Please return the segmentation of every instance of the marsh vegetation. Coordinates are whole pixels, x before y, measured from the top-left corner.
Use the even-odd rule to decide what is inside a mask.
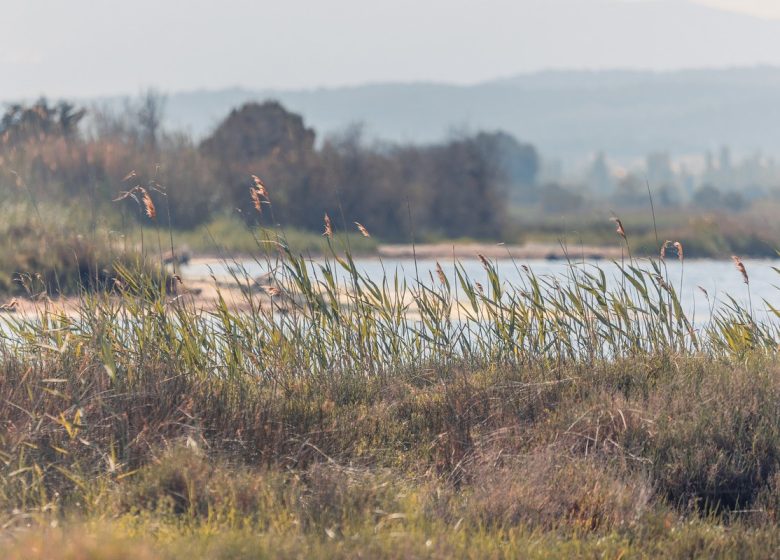
[[[545,277],[520,264],[521,282],[506,283],[490,259],[481,260],[488,282],[474,281],[457,262],[413,282],[392,273],[368,276],[356,266],[347,242],[329,221],[324,226],[328,256],[313,263],[291,250],[282,231],[258,231],[255,254],[274,275],[263,291],[245,290],[240,307],[226,297],[207,309],[187,297],[187,279],[172,293],[145,267],[129,269],[124,284],[107,291],[79,289],[79,305],[65,313],[54,300],[43,298],[35,315],[7,316],[0,348],[0,382],[2,547],[7,558],[110,558],[121,552],[141,558],[218,557],[549,557],[636,556],[655,557],[770,556],[776,550],[780,481],[780,366],[777,360],[778,323],[770,302],[725,302],[705,324],[686,316],[667,262],[684,256],[670,241],[662,258],[636,259],[620,222],[616,238],[626,249],[618,277],[608,283],[603,269],[571,265],[567,277]],[[140,262],[159,262],[161,248],[148,241]],[[742,277],[749,296],[749,270],[737,259],[733,273]]]
[[[225,163],[241,207],[240,219],[203,211],[219,193],[210,181],[209,150],[158,137],[147,109],[146,128],[126,130],[112,120],[116,143],[73,137],[74,108],[38,109],[6,130],[2,155],[9,203],[2,210],[0,265],[3,311],[13,311],[12,296],[25,301],[25,312],[0,316],[0,548],[6,558],[135,558],[376,557],[769,557],[777,551],[780,499],[780,317],[772,298],[753,290],[749,265],[733,257],[741,292],[719,301],[703,321],[689,313],[683,286],[687,261],[698,245],[664,218],[600,224],[588,234],[614,246],[621,257],[608,267],[571,258],[562,275],[545,275],[509,257],[514,276],[504,277],[494,258],[481,255],[479,279],[455,258],[403,274],[379,259],[372,274],[358,266],[355,255],[376,250],[373,221],[354,214],[362,203],[357,182],[351,211],[344,203],[313,210],[318,198],[302,199],[306,191],[268,189],[249,167],[289,161],[268,156]],[[267,274],[261,281],[232,265],[232,289],[216,284],[214,301],[204,306],[175,258],[187,236],[206,237],[219,254],[250,254]],[[428,200],[422,236],[488,236],[470,203],[496,205],[495,197],[458,198],[457,213]],[[465,141],[404,154],[428,160],[418,168],[442,171],[450,157],[480,168],[473,144]],[[168,145],[182,175],[119,173],[120,158],[164,154]],[[389,232],[413,206],[388,186],[392,205],[372,208],[393,214],[376,226]],[[375,160],[326,146],[316,153],[340,170]],[[277,199],[281,214],[301,210],[304,230],[277,226]],[[303,125],[280,114],[291,135],[311,148]],[[702,251],[723,252],[735,246],[724,236]],[[187,176],[190,189],[177,192],[179,177]],[[91,196],[73,185],[94,186]]]

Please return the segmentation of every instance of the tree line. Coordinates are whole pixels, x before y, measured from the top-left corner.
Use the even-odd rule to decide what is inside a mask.
[[[368,142],[359,125],[320,140],[303,119],[276,102],[249,103],[230,112],[208,137],[197,143],[184,133],[166,131],[161,125],[165,99],[151,91],[121,112],[97,109],[89,111],[66,102],[51,104],[44,99],[30,105],[9,105],[0,122],[0,187],[6,195],[27,193],[38,198],[73,201],[89,197],[93,204],[109,204],[118,192],[136,184],[153,185],[149,192],[158,207],[168,210],[157,217],[175,228],[194,228],[221,215],[236,214],[250,225],[278,225],[321,231],[324,213],[329,213],[335,224],[361,222],[376,236],[391,241],[408,240],[413,232],[430,237],[496,239],[506,228],[510,193],[534,187],[539,167],[537,149],[501,132],[459,134],[437,144],[420,145]],[[255,176],[261,179],[268,192],[268,203],[256,209],[249,194]]]

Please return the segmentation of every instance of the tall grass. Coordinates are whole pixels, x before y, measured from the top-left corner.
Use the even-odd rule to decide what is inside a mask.
[[[471,279],[457,260],[411,282],[392,269],[377,279],[360,270],[346,241],[331,227],[327,256],[314,261],[291,250],[282,232],[257,234],[257,260],[270,274],[263,287],[233,266],[234,281],[246,290],[222,290],[214,308],[205,308],[189,296],[186,277],[176,293],[169,293],[146,271],[127,273],[131,287],[113,292],[84,292],[78,307],[67,309],[46,302],[35,316],[6,317],[0,343],[0,426],[0,503],[5,528],[100,519],[109,548],[128,538],[142,555],[164,541],[186,551],[186,538],[212,543],[213,532],[225,532],[225,552],[241,546],[258,554],[282,545],[290,556],[308,553],[397,556],[473,554],[482,548],[494,556],[540,552],[535,542],[561,554],[576,553],[575,547],[617,555],[636,546],[672,546],[679,556],[755,546],[776,528],[780,463],[780,390],[777,356],[778,324],[731,300],[702,325],[688,317],[663,259],[625,258],[612,279],[603,268],[571,261],[565,277],[542,276],[518,263],[519,283],[502,280],[495,263],[482,257],[487,282]],[[712,536],[729,522],[742,531],[729,539]],[[149,528],[175,535],[147,545]],[[407,544],[395,549],[392,532],[410,534]],[[87,548],[95,531],[87,525],[82,537]],[[665,528],[677,527],[683,536],[671,538]]]

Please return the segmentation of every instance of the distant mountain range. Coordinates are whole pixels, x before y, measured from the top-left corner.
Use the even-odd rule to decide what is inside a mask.
[[[230,89],[169,94],[167,106],[168,126],[189,130],[196,138],[207,134],[232,108],[250,100],[276,99],[299,114],[323,136],[357,122],[364,122],[368,136],[394,141],[427,142],[440,139],[455,130],[502,129],[537,145],[545,156],[577,162],[602,149],[613,159],[628,160],[656,151],[668,151],[674,155],[700,154],[728,143],[737,155],[761,150],[769,154],[780,154],[780,22],[710,8],[689,0],[524,0],[505,12],[510,15],[496,22],[488,8],[474,9],[469,22],[445,13],[429,32],[397,36],[400,44],[364,53],[371,75],[404,75],[397,70],[409,56],[430,68],[430,76],[450,76],[460,68],[519,68],[524,75],[470,85],[448,85],[444,83],[379,83],[364,86],[306,90]],[[254,67],[243,51],[223,63],[238,65],[251,80],[264,75],[262,63]],[[318,64],[338,66],[339,58],[324,46],[311,54]],[[715,65],[722,69],[651,71],[610,71],[603,68],[705,68]],[[286,65],[284,47],[279,47],[271,54]],[[101,101],[122,106],[119,97]],[[568,71],[564,68],[592,68],[596,71]],[[533,73],[537,67],[558,70]],[[203,68],[203,80],[208,80],[208,67]],[[501,58],[501,66],[488,64]],[[257,58],[272,55],[264,50]],[[746,67],[756,62],[766,66]]]
[[[300,113],[321,135],[336,132],[355,122],[365,124],[367,137],[393,141],[430,142],[456,132],[501,129],[535,145],[547,156],[576,162],[601,149],[614,159],[633,159],[654,151],[668,151],[674,155],[698,154],[729,144],[736,154],[760,151],[769,154],[780,154],[780,68],[764,67],[745,69],[699,70],[669,72],[614,71],[582,72],[557,71],[530,74],[468,86],[425,83],[387,84],[301,91],[254,91],[238,89],[176,93],[166,97],[167,126],[186,130],[198,138],[206,135],[233,108],[252,100],[277,99],[294,112]],[[119,105],[120,101],[116,98],[101,101]]]
[[[208,55],[214,54],[223,66],[233,65],[254,84],[262,84],[263,76],[278,77],[267,63],[269,56],[286,70],[300,68],[300,76],[323,82],[322,74],[310,74],[285,41],[297,40],[310,47],[311,64],[333,69],[333,84],[349,77],[349,64],[358,64],[342,51],[358,52],[367,76],[397,75],[432,76],[432,82],[389,83],[311,90],[219,89],[171,93],[167,100],[167,125],[203,138],[232,108],[251,100],[276,99],[299,114],[323,136],[357,122],[364,123],[369,137],[395,141],[427,142],[440,139],[457,130],[501,129],[537,145],[545,156],[571,162],[582,160],[603,149],[611,159],[628,160],[656,151],[668,151],[674,155],[700,154],[729,144],[737,156],[761,150],[768,154],[780,154],[780,21],[764,19],[705,6],[693,0],[524,0],[502,6],[503,17],[495,18],[496,5],[457,7],[434,20],[416,20],[402,9],[388,12],[389,38],[364,37],[363,44],[348,45],[351,30],[361,18],[336,18],[330,43],[317,46],[317,38],[296,35],[296,28],[232,51],[206,40],[192,47],[189,56],[204,58],[203,83],[210,83]],[[521,70],[522,75],[470,85],[448,85],[445,81],[459,75],[491,75],[509,68]],[[168,58],[149,56],[150,68],[137,72],[140,81],[179,74],[153,64]],[[43,70],[37,65],[7,67],[12,79],[22,83]],[[128,70],[119,63],[100,68],[107,84],[121,83]],[[612,71],[607,68],[706,68],[716,65],[720,70]],[[122,106],[121,97],[80,100]],[[0,55],[0,70],[11,64]],[[565,68],[591,68],[595,71],[569,71]],[[541,67],[556,70],[533,73]]]

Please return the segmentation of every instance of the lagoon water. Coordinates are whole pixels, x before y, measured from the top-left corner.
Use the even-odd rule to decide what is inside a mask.
[[[748,303],[748,288],[731,260],[685,260],[684,267],[675,259],[669,258],[667,262],[669,281],[679,290],[682,279],[681,301],[687,313],[698,322],[705,320],[711,315],[711,310],[728,303],[727,294],[746,307]],[[767,319],[771,312],[766,302],[780,310],[780,276],[773,267],[780,268],[780,260],[744,260],[750,279],[750,293],[756,318],[760,320]],[[418,259],[416,263],[411,259],[392,259],[360,258],[355,261],[358,268],[373,279],[380,279],[386,274],[391,281],[395,274],[413,284],[418,277],[422,283],[430,284],[436,276],[436,260]],[[564,280],[570,265],[563,261],[505,259],[494,261],[502,281],[507,284],[515,285],[521,282],[524,275],[521,266],[526,265],[538,276],[553,276]],[[256,277],[269,271],[266,261],[241,260],[237,261],[215,261],[208,263],[196,263],[185,268],[184,274],[194,277],[207,277],[211,275],[221,278],[229,276],[231,270],[243,275],[244,271],[251,277]],[[487,275],[480,261],[476,258],[458,260],[473,281],[487,285]],[[615,286],[621,275],[616,265],[609,260],[580,262],[575,266],[588,268],[599,266],[605,271],[608,282]],[[452,283],[455,278],[453,260],[441,259],[440,264]],[[639,259],[640,265],[649,268],[649,264]],[[318,260],[314,259],[311,266],[316,266]]]

